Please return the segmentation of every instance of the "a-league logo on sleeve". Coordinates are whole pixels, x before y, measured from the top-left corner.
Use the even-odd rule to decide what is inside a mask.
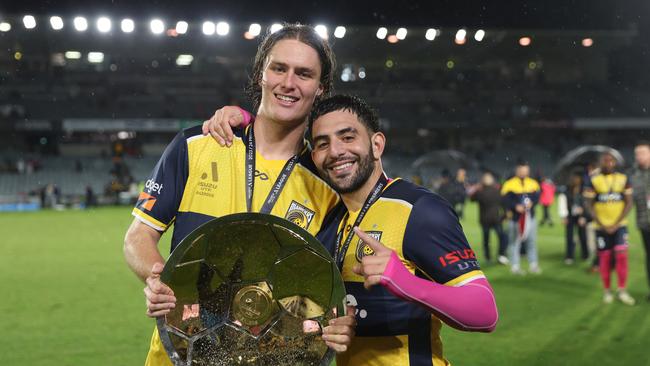
[[[297,202],[292,200],[292,201],[285,215],[285,219],[286,219],[306,230],[309,226],[315,214],[315,212]]]
[[[362,262],[361,261],[363,257],[368,256],[374,255],[374,251],[365,243],[360,238],[357,243],[356,252],[356,258],[358,262]],[[378,241],[381,241],[382,231],[368,231],[365,233]]]

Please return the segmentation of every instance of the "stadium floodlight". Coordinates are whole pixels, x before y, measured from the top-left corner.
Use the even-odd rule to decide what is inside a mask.
[[[175,27],[177,34],[186,34],[186,33],[188,29],[188,23],[185,21],[179,21],[176,23],[176,27]]]
[[[112,27],[112,23],[111,20],[107,17],[102,17],[98,18],[96,24],[98,31],[102,33],[109,33]]]
[[[229,32],[230,28],[228,23],[226,22],[221,21],[216,24],[216,31],[217,35],[222,36],[226,36]]]
[[[205,21],[202,25],[202,30],[203,34],[208,35],[213,35],[215,32],[216,27],[214,22],[209,21]]]
[[[23,18],[23,23],[25,28],[28,29],[32,29],[36,27],[36,21],[33,15],[25,15]]]
[[[455,43],[461,45],[465,43],[466,42],[466,38],[467,32],[465,29],[460,29],[456,32],[455,39]]]
[[[80,59],[81,57],[81,53],[78,51],[66,51],[65,54],[65,58],[68,59]]]
[[[251,23],[248,30],[249,34],[254,37],[259,36],[259,35],[261,32],[261,25],[256,23]]]
[[[360,67],[358,70],[358,75],[360,79],[364,79],[366,76],[366,72],[364,67]]]
[[[328,34],[327,27],[324,25],[320,24],[315,26],[314,29],[319,36],[324,39],[328,39]]]
[[[485,31],[481,29],[480,29],[476,31],[474,35],[474,39],[479,42],[480,42],[484,39],[485,35]]]
[[[134,31],[135,25],[133,20],[128,18],[126,18],[121,21],[121,28],[122,32],[127,33],[131,33]]]
[[[104,53],[100,52],[89,52],[87,56],[87,58],[88,62],[93,63],[102,63],[104,59]]]
[[[335,28],[334,35],[335,37],[340,39],[344,37],[346,33],[346,28],[343,26],[338,26]]]
[[[270,29],[271,33],[274,33],[281,29],[282,29],[283,26],[282,25],[278,23],[273,23]]]
[[[526,36],[519,38],[519,42],[520,46],[524,47],[529,46],[532,42],[531,38],[527,36]]]
[[[581,43],[583,47],[590,47],[592,46],[594,42],[592,38],[584,38]]]
[[[152,19],[150,23],[150,28],[153,34],[161,34],[165,31],[165,26],[162,20],[158,19]]]
[[[88,27],[88,23],[85,17],[78,16],[74,18],[73,23],[74,26],[77,31],[81,32],[86,31]]]
[[[178,56],[176,60],[176,65],[181,66],[190,66],[193,60],[193,56],[189,54],[182,54]]]
[[[402,40],[404,40],[406,37],[407,33],[407,29],[405,28],[399,28],[396,33],[396,35],[397,39]]]
[[[11,30],[11,24],[7,22],[0,22],[0,32],[7,32]]]
[[[61,30],[64,26],[63,20],[61,17],[57,16],[53,16],[51,17],[50,18],[50,23],[53,30]]]
[[[376,37],[379,39],[384,39],[386,36],[388,32],[386,28],[385,27],[381,27],[377,30]]]
[[[430,41],[431,41],[435,40],[436,36],[437,36],[438,32],[436,29],[430,28],[426,30],[425,37],[425,38]]]

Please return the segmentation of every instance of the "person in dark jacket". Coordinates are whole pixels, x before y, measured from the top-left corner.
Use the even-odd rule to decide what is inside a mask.
[[[477,189],[470,195],[470,200],[478,202],[479,206],[479,221],[482,228],[484,254],[485,258],[489,263],[491,260],[491,252],[489,247],[490,235],[490,230],[495,230],[499,241],[498,254],[497,260],[500,264],[507,265],[509,261],[506,254],[508,244],[506,235],[502,227],[502,223],[504,216],[503,210],[501,204],[501,198],[500,189],[495,182],[494,176],[490,173],[486,171],[483,175]]]
[[[581,259],[586,260],[589,256],[589,251],[587,243],[586,227],[587,221],[587,214],[584,208],[582,196],[582,191],[583,181],[581,173],[577,172],[571,176],[569,184],[564,192],[559,196],[558,203],[558,208],[559,214],[566,229],[566,248],[565,263],[569,265],[573,264],[575,259],[575,243],[574,234],[577,228],[578,235],[581,252]]]

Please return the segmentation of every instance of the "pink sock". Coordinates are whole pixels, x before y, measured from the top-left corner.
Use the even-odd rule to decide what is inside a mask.
[[[603,284],[605,290],[609,290],[611,285],[611,260],[612,250],[603,250],[598,253],[599,259],[599,265],[601,277]],[[618,268],[618,263],[617,266]]]
[[[615,249],[616,266],[615,266],[617,274],[618,286],[619,289],[625,289],[628,271],[628,257],[626,249]]]

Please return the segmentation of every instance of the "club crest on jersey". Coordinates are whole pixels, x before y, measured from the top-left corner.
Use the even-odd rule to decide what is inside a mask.
[[[306,230],[309,226],[315,214],[315,212],[297,202],[292,200],[292,201],[285,215],[285,219],[286,219]]]
[[[361,239],[359,239],[357,244],[356,251],[356,258],[358,262],[361,262],[363,257],[368,256],[374,255],[374,251]],[[381,241],[382,231],[366,231],[366,234],[378,241]]]

